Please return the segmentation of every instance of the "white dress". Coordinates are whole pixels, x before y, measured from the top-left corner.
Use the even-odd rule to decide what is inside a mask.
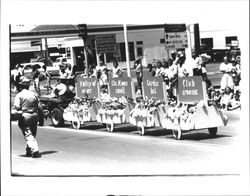
[[[224,62],[222,63],[221,63],[220,67],[220,71],[223,71],[224,72],[222,77],[221,80],[221,89],[225,89],[227,86],[231,88],[231,90],[234,86],[233,80],[232,78],[231,71],[233,67],[234,66],[230,63],[226,64]]]

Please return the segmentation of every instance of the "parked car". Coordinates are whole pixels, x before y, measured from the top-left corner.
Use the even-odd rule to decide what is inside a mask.
[[[52,76],[58,76],[59,75],[60,67],[59,65],[54,65],[53,63],[53,66],[47,66],[47,72]]]
[[[35,62],[31,63],[23,63],[21,64],[22,68],[22,71],[23,75],[29,79],[33,79],[32,78],[34,74],[35,69],[37,68],[40,72],[40,73],[44,73],[44,69],[42,68],[44,65],[44,63],[42,62]]]
[[[53,62],[53,66],[58,66],[58,67],[63,64],[66,64],[67,62],[67,58],[65,57],[58,57],[54,63]]]

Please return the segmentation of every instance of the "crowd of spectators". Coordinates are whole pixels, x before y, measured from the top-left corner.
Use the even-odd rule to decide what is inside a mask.
[[[195,76],[201,76],[207,87],[208,97],[209,99],[214,101],[219,108],[223,109],[232,110],[240,107],[240,88],[241,74],[240,55],[233,62],[229,62],[228,58],[226,55],[223,62],[220,65],[219,69],[222,74],[220,85],[220,89],[215,89],[210,80],[208,79],[206,65],[210,60],[210,56],[203,54],[197,56],[193,59],[186,61],[185,53],[181,52],[172,52],[169,59],[156,60],[152,63],[148,65],[148,73],[143,76],[143,69],[141,59],[137,59],[134,63],[135,71],[137,79],[137,93],[142,94],[142,77],[162,77],[166,85],[167,95],[170,102],[177,102],[177,82],[178,77]],[[98,65],[93,64],[89,66],[89,72],[88,70],[89,77],[95,77],[99,81],[101,92],[107,92],[109,78],[115,78],[122,77],[124,72],[120,67],[117,61],[113,61],[113,68],[109,68],[102,60]],[[76,76],[77,72],[81,72],[86,77],[84,66],[78,66],[76,65],[72,67],[70,64],[60,65],[59,79],[72,79]],[[47,81],[46,86],[51,89],[50,84],[50,76],[46,70],[45,66],[43,67],[43,71],[34,66],[32,69],[33,74],[34,86],[37,92],[40,94],[40,81],[43,80]],[[21,65],[17,65],[11,78],[14,85],[18,82],[18,78],[23,75]]]
[[[241,74],[240,55],[235,60],[229,63],[228,56],[224,56],[224,62],[221,63],[219,69],[222,74],[219,90],[214,86],[213,86],[207,75],[207,70],[206,66],[210,61],[211,57],[205,54],[201,54],[193,59],[186,61],[185,54],[181,52],[177,53],[173,52],[168,60],[162,59],[163,60],[158,60],[153,64],[148,64],[148,76],[158,76],[162,77],[166,85],[167,93],[168,98],[170,102],[174,102],[178,99],[176,98],[177,92],[176,93],[177,85],[177,77],[194,76],[201,76],[203,80],[206,84],[208,96],[209,100],[213,100],[220,109],[227,110],[232,110],[240,108],[240,98],[241,90],[240,88]],[[138,83],[142,81],[141,79],[138,79]]]

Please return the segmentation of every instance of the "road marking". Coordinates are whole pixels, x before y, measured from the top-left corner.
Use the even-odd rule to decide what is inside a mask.
[[[71,128],[62,127],[58,128],[50,126],[42,126],[44,127],[39,126],[39,129],[51,129],[59,131],[64,131],[76,133],[84,133],[92,135],[103,136],[108,136],[121,138],[126,139],[124,138],[138,140],[149,141],[156,142],[154,141],[166,143],[174,145],[176,144],[181,145],[185,145],[200,146],[205,148],[209,147],[232,148],[230,147],[222,144],[218,144],[202,143],[184,140],[176,140],[172,138],[160,138],[156,136],[141,136],[136,134],[130,133],[123,133],[115,132],[111,133],[106,131],[100,130],[94,130],[80,129],[78,130]],[[17,124],[17,122],[12,122],[13,124]]]

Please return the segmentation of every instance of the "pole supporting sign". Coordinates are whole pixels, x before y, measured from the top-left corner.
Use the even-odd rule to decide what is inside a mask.
[[[116,38],[115,34],[109,34],[107,35],[99,35],[95,36],[96,43],[97,53],[115,53],[116,51]]]
[[[178,49],[187,48],[188,46],[188,39],[186,29],[186,25],[184,24],[165,24],[164,28],[165,32],[165,43],[166,49]]]

